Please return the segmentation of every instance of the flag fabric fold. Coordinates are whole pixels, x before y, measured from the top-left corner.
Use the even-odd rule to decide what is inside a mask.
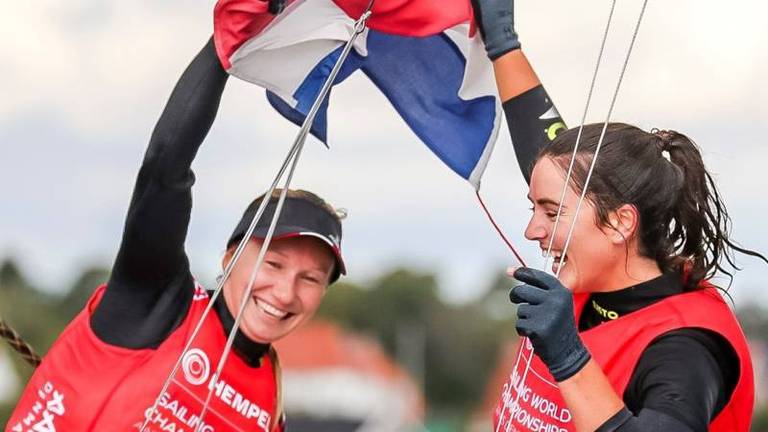
[[[492,68],[478,35],[470,35],[470,8],[467,0],[376,0],[366,30],[360,35],[334,83],[339,84],[359,69],[381,91],[420,140],[450,168],[477,188],[495,142],[501,114]],[[232,75],[266,88],[269,102],[283,116],[299,125],[303,121],[340,54],[343,45],[353,33],[355,21],[368,4],[368,0],[291,0],[282,14],[275,16],[267,13],[267,2],[259,0],[219,0],[214,11],[214,34],[218,55],[223,66]],[[316,116],[311,133],[327,143],[327,99]]]

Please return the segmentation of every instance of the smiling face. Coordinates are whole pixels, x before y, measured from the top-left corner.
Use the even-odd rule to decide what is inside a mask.
[[[312,316],[318,308],[325,293],[335,264],[335,259],[328,247],[317,238],[309,237],[292,237],[272,241],[256,279],[239,326],[241,331],[251,340],[261,343],[271,343],[283,337]],[[256,263],[262,242],[258,239],[252,238],[247,244],[225,285],[223,291],[225,301],[231,314],[236,317],[242,300],[246,292],[251,273]],[[224,257],[223,268],[229,263],[235,248],[231,248]]]
[[[560,275],[560,280],[574,292],[588,292],[605,291],[626,287],[628,248],[626,236],[619,231],[598,226],[595,208],[589,199],[585,199],[576,219],[575,226]],[[525,232],[526,239],[538,242],[544,254],[552,237],[565,175],[561,167],[548,157],[543,157],[535,165],[532,173],[528,198],[533,202],[533,213]],[[565,195],[559,223],[552,244],[552,254],[555,258],[551,270],[556,273],[569,230],[578,204],[579,196],[569,185]]]

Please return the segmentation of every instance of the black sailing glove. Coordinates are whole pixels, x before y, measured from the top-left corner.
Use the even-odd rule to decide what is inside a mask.
[[[517,33],[514,28],[514,4],[513,0],[471,0],[474,13],[475,20],[484,42],[488,56],[492,61],[508,52],[520,48],[520,44]]]
[[[529,338],[536,353],[547,366],[555,380],[559,382],[568,379],[583,368],[591,357],[579,337],[575,323],[572,294],[553,276],[539,270],[523,267],[516,270],[513,277],[525,284],[514,287],[510,293],[510,300],[518,305],[516,330],[519,334]]]

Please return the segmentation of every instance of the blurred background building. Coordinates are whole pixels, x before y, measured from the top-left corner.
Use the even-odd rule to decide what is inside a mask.
[[[425,403],[422,391],[408,374],[383,348],[374,338],[342,330],[337,324],[323,320],[313,320],[276,344],[282,367],[286,410],[289,430],[299,432],[333,432],[422,431],[425,418]]]

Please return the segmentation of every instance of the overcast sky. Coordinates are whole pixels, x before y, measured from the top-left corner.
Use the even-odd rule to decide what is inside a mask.
[[[212,3],[174,0],[121,2],[40,0],[7,3],[0,18],[0,97],[0,255],[20,258],[23,269],[52,291],[68,286],[82,265],[112,262],[132,186],[149,134],[178,76],[212,32]],[[447,169],[418,141],[370,83],[355,75],[334,90],[329,117],[329,150],[311,138],[301,161],[294,186],[315,190],[334,204],[349,209],[343,244],[351,279],[363,281],[399,264],[437,270],[447,298],[464,301],[478,295],[496,273],[513,260],[478,208],[471,187]],[[768,154],[763,133],[768,115],[764,80],[768,75],[768,34],[764,1],[705,2],[691,1],[650,1],[613,118],[642,126],[675,129],[692,136],[704,150],[706,162],[716,176],[732,215],[734,237],[749,247],[768,252],[765,164]],[[297,130],[270,110],[260,88],[231,79],[216,122],[195,163],[194,210],[187,247],[196,274],[208,279],[217,273],[225,239],[248,201],[268,186]],[[516,19],[523,46],[568,124],[578,126],[611,2],[518,1]],[[525,188],[504,127],[481,188],[498,219],[533,267],[542,265],[538,248],[521,237],[529,214]],[[642,1],[620,1],[589,121],[602,121]],[[733,292],[738,305],[760,299],[768,304],[768,266],[748,258],[739,259],[745,270],[736,276]]]

